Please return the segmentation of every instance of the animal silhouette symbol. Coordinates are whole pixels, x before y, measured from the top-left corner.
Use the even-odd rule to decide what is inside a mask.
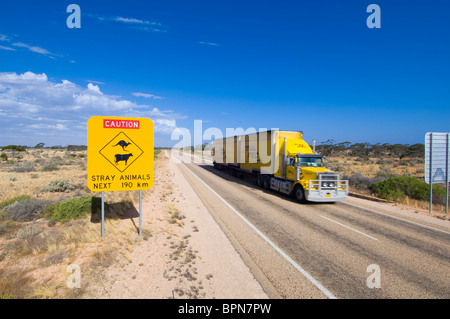
[[[118,162],[123,161],[125,161],[125,165],[127,165],[127,162],[130,156],[134,156],[131,153],[129,154],[116,154],[115,157],[115,164],[118,165]]]
[[[123,140],[121,140],[115,145],[112,146],[114,147],[120,145],[124,151],[126,151],[125,148],[132,143],[128,143]]]

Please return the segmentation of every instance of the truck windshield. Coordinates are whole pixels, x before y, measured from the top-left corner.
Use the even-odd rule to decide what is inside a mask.
[[[298,157],[298,166],[301,167],[323,167],[323,161],[322,157]]]

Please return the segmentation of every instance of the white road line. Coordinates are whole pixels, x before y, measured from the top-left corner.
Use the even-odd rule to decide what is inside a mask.
[[[295,268],[302,274],[316,287],[330,299],[337,299],[334,295],[321,284],[291,258],[281,249],[266,236],[260,231],[233,207],[226,201],[216,192],[185,165],[183,166],[197,179],[214,194],[226,205],[239,217],[252,229],[264,240],[271,246],[284,258]]]
[[[388,214],[377,211],[361,206],[353,204],[347,203],[344,204],[355,207],[375,213],[393,218],[394,219],[400,220],[406,222],[419,226],[437,231],[445,233],[450,235],[450,232],[449,232],[436,228],[422,224],[418,223],[405,219]]]
[[[360,234],[370,238],[374,240],[379,240],[375,238],[364,233],[354,229],[350,227],[333,220],[327,217],[320,215],[319,216],[321,217],[337,224],[341,226],[356,232]]]

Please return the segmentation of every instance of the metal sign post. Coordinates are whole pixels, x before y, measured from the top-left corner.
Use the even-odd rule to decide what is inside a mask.
[[[430,158],[429,162],[430,167],[429,172],[430,190],[430,201],[429,212],[432,213],[432,201],[433,187],[432,170],[433,172],[432,165],[432,147],[433,143],[432,136],[433,138],[433,133],[430,133],[430,147],[429,158]]]
[[[101,237],[104,238],[104,192],[101,192]]]
[[[446,146],[447,144],[446,153],[446,159],[447,157],[446,166],[446,214],[448,213],[449,195],[449,164],[450,142],[450,133],[448,133],[447,136],[447,141]]]
[[[434,133],[430,132],[425,135],[425,180],[430,186],[430,214],[432,211],[433,187],[433,183],[446,183],[446,205],[445,212],[448,213],[449,191],[449,178],[450,146],[450,133]]]
[[[142,190],[139,190],[139,236],[141,236],[142,232]]]

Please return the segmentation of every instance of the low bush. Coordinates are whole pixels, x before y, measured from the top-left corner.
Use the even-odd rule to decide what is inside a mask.
[[[42,231],[39,226],[33,223],[33,225],[23,228],[19,229],[16,233],[16,237],[20,239],[26,239],[35,236],[40,233]]]
[[[363,175],[359,173],[358,173],[348,177],[344,177],[344,179],[348,179],[349,181],[349,185],[357,189],[369,189],[371,185],[375,182],[380,181],[384,179],[383,177],[370,178]]]
[[[386,164],[381,164],[380,167],[379,171],[377,172],[376,177],[381,177],[385,179],[387,179],[385,178],[395,177],[395,175],[391,170]]]
[[[28,199],[32,197],[28,195],[21,195],[10,199],[0,202],[0,210],[4,209],[3,208],[8,206],[12,204],[17,201],[23,200],[24,199]]]
[[[34,198],[24,198],[15,201],[11,204],[3,208],[4,214],[2,219],[10,219],[16,221],[29,221],[40,218],[42,214],[50,203],[49,201],[45,200],[41,200]]]
[[[41,167],[41,171],[46,172],[50,171],[54,171],[59,170],[59,166],[55,163],[50,163],[46,164]]]
[[[65,200],[49,206],[45,212],[44,215],[52,220],[58,221],[64,223],[70,220],[76,219],[83,218],[89,213],[95,213],[101,210],[101,198],[93,196],[88,195],[86,196],[77,197]]]
[[[378,197],[389,200],[398,200],[407,196],[413,199],[429,201],[430,185],[413,177],[403,176],[396,176],[398,177],[393,177],[386,180],[373,183],[370,188]],[[433,185],[433,201],[437,204],[445,204],[445,189],[437,185]]]
[[[77,189],[77,185],[69,183],[70,182],[59,180],[53,180],[47,185],[41,189],[41,191],[46,192],[70,192],[76,189]]]
[[[8,170],[10,172],[34,172],[35,170],[34,164],[30,162],[24,162],[22,165],[14,167]]]

